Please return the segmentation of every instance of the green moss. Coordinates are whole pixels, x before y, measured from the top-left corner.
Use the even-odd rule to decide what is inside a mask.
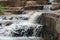
[[[0,4],[0,15],[2,15],[4,11],[4,10]]]

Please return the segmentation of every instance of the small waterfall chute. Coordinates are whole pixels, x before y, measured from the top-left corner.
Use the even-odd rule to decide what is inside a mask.
[[[30,17],[29,22],[34,23],[35,23],[37,22],[35,21],[39,19],[36,19],[42,15],[42,12],[34,12],[34,14]]]

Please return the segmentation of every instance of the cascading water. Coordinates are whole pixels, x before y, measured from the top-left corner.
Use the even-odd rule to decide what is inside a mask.
[[[55,0],[49,0],[49,2],[53,2]]]
[[[0,20],[0,40],[39,40],[42,39],[42,33],[41,33],[41,30],[42,30],[43,26],[40,24],[35,23],[35,21],[34,21],[35,19],[32,19],[36,17],[38,18],[38,16],[40,16],[42,13],[39,15],[37,13],[40,13],[40,12],[37,12],[34,14],[34,16],[31,17],[27,15],[27,16],[15,15],[15,16],[0,16],[1,20]],[[32,17],[34,17],[32,18]],[[36,14],[37,14],[37,15]],[[38,15],[38,16],[37,16]]]
[[[38,23],[35,21],[39,20],[36,18],[39,18],[42,14],[42,12],[34,12],[33,16],[32,14],[30,18],[29,17],[29,22],[34,23]]]
[[[43,11],[44,10],[50,10],[50,7],[53,5],[44,5]]]

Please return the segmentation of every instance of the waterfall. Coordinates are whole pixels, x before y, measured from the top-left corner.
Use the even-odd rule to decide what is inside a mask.
[[[42,15],[42,12],[34,12],[32,16],[30,17],[29,22],[33,23],[37,23],[35,22],[39,19],[36,19]]]
[[[43,26],[39,24],[35,24],[26,22],[22,21],[24,22],[14,23],[9,26],[5,26],[1,29],[0,30],[0,36],[5,36],[16,37],[23,36],[21,37],[28,36],[35,36],[39,37],[39,35],[40,37],[39,32],[42,30]],[[36,32],[36,30],[37,30],[37,31]],[[37,35],[37,33],[38,33],[38,34]]]
[[[35,21],[40,15],[41,17],[42,12],[36,12],[32,15],[31,16],[30,18],[27,14],[27,16],[23,16],[19,15],[18,17],[18,15],[10,16],[0,16],[1,20],[0,21],[0,40],[38,40],[42,39],[41,32],[41,31],[43,27],[43,25],[35,23]],[[26,20],[26,18],[27,18],[27,19]]]

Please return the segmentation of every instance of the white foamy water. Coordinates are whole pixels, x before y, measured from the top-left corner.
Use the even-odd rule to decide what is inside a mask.
[[[19,15],[20,16],[16,15],[14,16],[0,16],[0,40],[38,40],[42,39],[39,33],[39,36],[38,33],[42,30],[43,26],[39,24],[32,23],[29,18],[31,18],[27,15],[21,15],[23,16]],[[32,20],[33,22],[33,17]],[[39,12],[38,11],[38,13],[39,13]],[[37,13],[37,15],[38,15],[38,14]],[[40,15],[41,15],[41,14],[40,13]],[[29,23],[29,21],[30,21],[30,22]]]
[[[53,2],[55,0],[49,0],[49,2]]]
[[[50,10],[50,7],[53,5],[44,5],[43,11],[44,10]]]
[[[42,12],[34,12],[34,14],[30,17],[29,22],[34,23],[36,23],[36,20],[39,20],[37,18],[42,15]]]
[[[0,37],[0,40],[42,40],[42,38],[38,37]]]

